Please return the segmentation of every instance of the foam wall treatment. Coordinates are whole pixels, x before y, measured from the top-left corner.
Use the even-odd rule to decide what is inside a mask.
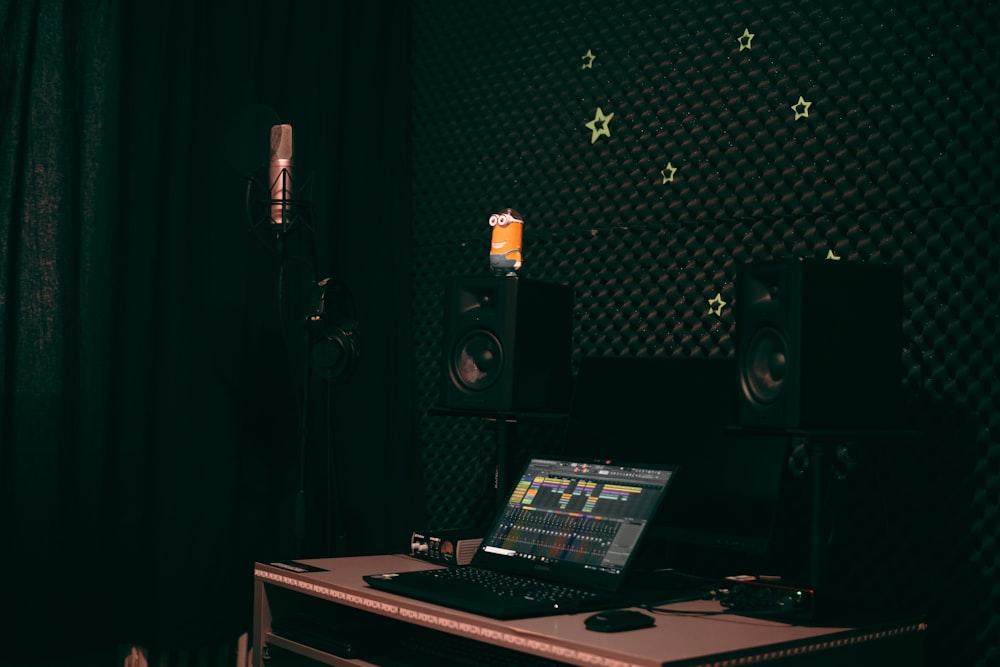
[[[573,287],[572,366],[585,356],[662,357],[736,357],[736,272],[749,263],[794,259],[882,263],[902,271],[903,419],[933,434],[935,492],[928,543],[949,583],[927,582],[940,609],[927,642],[949,653],[943,664],[989,665],[1000,660],[1000,581],[994,575],[999,527],[1000,391],[996,329],[1000,316],[1000,198],[995,177],[1000,148],[1000,4],[975,0],[855,0],[805,3],[786,0],[483,2],[439,1],[414,5],[413,64],[414,322],[417,372],[426,415],[421,423],[428,510],[440,527],[466,526],[481,491],[454,483],[471,466],[489,470],[496,433],[481,421],[430,415],[440,396],[444,287],[448,277],[489,271],[489,213],[510,205],[525,217],[523,277]],[[553,434],[524,421],[518,444],[526,449]]]

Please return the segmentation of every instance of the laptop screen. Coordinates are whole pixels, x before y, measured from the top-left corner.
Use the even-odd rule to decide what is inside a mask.
[[[531,574],[561,582],[613,590],[617,587],[645,532],[656,515],[664,494],[674,475],[674,467],[566,460],[551,458],[533,458],[526,465],[514,488],[479,548],[474,563],[523,574]]]

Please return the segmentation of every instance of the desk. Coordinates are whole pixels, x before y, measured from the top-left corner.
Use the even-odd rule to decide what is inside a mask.
[[[505,621],[496,620],[370,589],[362,580],[362,575],[382,572],[427,569],[435,565],[402,554],[301,560],[288,563],[255,563],[253,667],[311,664],[345,667],[445,663],[444,656],[457,643],[462,651],[474,648],[484,653],[474,664],[489,664],[487,658],[503,656],[508,664],[514,658],[524,664],[617,667],[705,666],[724,667],[775,662],[779,665],[922,665],[924,623],[917,620],[860,628],[803,626],[730,614],[717,614],[723,609],[715,601],[696,601],[670,605],[671,613],[656,613],[655,627],[611,634],[588,631],[583,624],[587,613]],[[283,636],[276,628],[295,614],[325,614],[331,612],[350,614],[350,628],[360,621],[375,640],[371,646],[354,657],[341,657],[312,643]],[[430,652],[421,654],[419,646],[430,646]]]

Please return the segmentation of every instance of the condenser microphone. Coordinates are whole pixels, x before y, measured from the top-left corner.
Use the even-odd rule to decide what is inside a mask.
[[[293,161],[293,143],[292,126],[288,124],[279,124],[271,127],[270,142],[270,216],[272,224],[278,225],[281,229],[286,230],[292,221],[292,211],[293,189],[292,177]]]

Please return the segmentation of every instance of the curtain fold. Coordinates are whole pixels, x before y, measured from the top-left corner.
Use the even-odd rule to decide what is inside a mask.
[[[419,467],[412,391],[407,128],[408,16],[392,3],[197,3],[189,0],[149,5],[106,0],[84,3],[0,2],[3,95],[0,200],[0,482],[4,511],[4,567],[18,612],[16,658],[30,661],[106,645],[189,646],[229,640],[250,628],[253,561],[394,550],[420,521]],[[317,276],[334,276],[354,291],[361,355],[355,374],[331,387],[311,371],[305,317]],[[267,193],[267,140],[271,123],[292,123],[296,140],[296,172],[309,206],[300,226],[281,239],[257,218]],[[358,470],[389,479],[395,492],[387,498],[363,497]],[[52,627],[68,640],[53,646]]]
[[[112,313],[107,291],[116,233],[107,219],[102,180],[112,135],[119,83],[112,77],[119,54],[114,47],[120,18],[115,3],[70,4],[42,2],[6,4],[2,13],[3,71],[3,198],[0,243],[0,315],[2,319],[0,427],[3,512],[11,520],[5,531],[3,567],[16,613],[11,636],[19,638],[13,654],[57,651],[39,618],[66,628],[67,646],[77,645],[101,626],[92,609],[92,601],[117,597],[117,579],[106,574],[114,558],[114,524],[110,510],[114,485],[108,442],[109,408],[106,386],[111,349],[102,330]],[[113,646],[116,637],[105,633],[102,645]]]

